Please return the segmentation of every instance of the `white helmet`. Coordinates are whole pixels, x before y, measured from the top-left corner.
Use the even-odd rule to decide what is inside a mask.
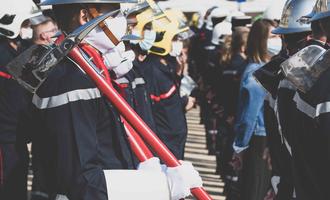
[[[264,19],[276,20],[280,20],[281,18],[281,13],[285,5],[285,0],[278,0],[280,1],[276,1],[276,4],[272,4],[268,6],[268,8],[264,11],[263,16]]]
[[[213,9],[210,14],[207,18],[206,27],[208,30],[212,30],[213,28],[213,23],[212,19],[215,18],[224,18],[228,16],[229,15],[229,11],[227,9],[223,8],[218,8],[218,7],[214,9]]]
[[[226,21],[225,21],[216,25],[213,30],[212,38],[211,43],[215,45],[219,45],[221,41],[221,36],[230,35],[232,34],[232,24]]]
[[[35,4],[32,0],[10,0],[8,1],[3,1],[1,6],[0,9],[0,34],[12,39],[16,38],[19,35],[22,23],[26,20],[30,18],[41,14],[41,13]]]
[[[305,24],[300,22],[301,17],[305,15],[307,13],[311,12],[316,1],[317,0],[288,0],[285,5],[283,10],[281,19],[279,27],[278,27],[271,32],[274,34],[288,34],[304,32],[311,31],[311,28],[309,24]]]

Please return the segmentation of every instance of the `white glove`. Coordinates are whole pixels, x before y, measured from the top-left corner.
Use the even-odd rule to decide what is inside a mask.
[[[125,51],[125,46],[123,42],[121,42],[114,48],[102,54],[105,60],[105,63],[108,68],[109,69],[114,71],[118,79],[119,78],[123,76],[131,70],[133,66],[133,62],[135,58],[135,53],[131,50]]]
[[[118,79],[119,78],[123,76],[130,71],[133,67],[133,62],[135,58],[135,53],[131,50],[130,50],[122,53],[123,60],[122,61],[117,67],[115,67],[112,69],[115,73]]]
[[[143,162],[139,163],[138,168],[137,166],[137,170],[153,171],[162,172],[163,172],[162,168],[162,164],[161,166],[160,161],[158,157],[154,157],[152,158],[151,158]]]
[[[200,176],[199,175],[198,171],[196,171],[191,163],[186,161],[180,161],[181,165],[177,167],[168,167],[166,171],[166,175],[168,180],[169,187],[171,192],[171,199],[174,200],[178,200],[186,197],[190,195],[190,190],[191,188],[202,187],[202,180]]]

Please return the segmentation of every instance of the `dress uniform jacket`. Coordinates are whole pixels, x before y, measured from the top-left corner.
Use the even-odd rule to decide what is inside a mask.
[[[298,199],[325,199],[325,193],[320,191],[322,187],[322,179],[317,178],[323,175],[317,175],[321,169],[317,169],[318,163],[313,163],[308,159],[320,154],[316,153],[319,151],[317,143],[312,142],[313,141],[321,139],[321,137],[315,135],[314,137],[310,138],[306,135],[311,134],[311,129],[303,130],[304,128],[311,126],[315,128],[313,122],[307,123],[301,119],[302,114],[301,109],[301,103],[304,102],[300,97],[295,88],[288,80],[285,79],[280,82],[278,93],[277,102],[279,119],[283,142],[292,156],[291,161],[292,172],[286,174],[287,177],[292,177],[293,184],[295,189],[296,195]],[[327,46],[316,40],[309,40],[305,46],[314,45],[318,45],[327,48]],[[314,174],[309,172],[314,171],[314,170],[319,171]],[[318,92],[325,91],[321,89],[316,89]],[[310,152],[308,147],[312,147]],[[303,104],[308,107],[307,104]],[[309,140],[311,140],[310,144]]]
[[[139,71],[142,67],[143,63],[142,63],[138,61],[134,61],[133,64],[133,69],[122,78],[118,79],[117,82],[121,85],[124,92],[124,97],[130,105],[144,121],[152,130],[155,130],[155,124],[152,113],[150,97],[146,87],[146,83],[144,79]]]
[[[329,143],[330,139],[329,135],[330,125],[330,109],[329,105],[330,99],[330,84],[329,80],[330,74],[330,70],[327,70],[307,94],[297,92],[294,97],[297,110],[294,117],[294,128],[297,132],[293,136],[293,145],[292,152],[294,156],[295,177],[300,187],[296,188],[297,198],[302,200],[315,199],[325,200],[330,198],[330,193],[328,183],[330,176],[329,170],[330,164],[330,147]]]
[[[35,107],[35,120],[38,125],[38,132],[42,133],[43,141],[49,145],[45,147],[44,151],[51,152],[48,156],[48,161],[52,171],[53,176],[48,179],[54,183],[54,189],[53,194],[60,194],[67,195],[70,200],[92,199],[103,200],[107,200],[107,194],[103,169],[124,169],[133,168],[131,151],[123,127],[116,109],[102,95],[90,78],[69,60],[65,59],[57,66],[33,97],[32,102]]]
[[[146,81],[149,94],[152,101],[152,109],[156,127],[156,132],[161,139],[178,159],[183,159],[184,150],[187,134],[187,126],[184,109],[187,102],[187,98],[181,98],[179,92],[179,86],[176,74],[176,65],[170,60],[167,65],[160,62],[161,57],[152,55],[151,54],[143,64],[143,68],[141,70],[143,76]]]

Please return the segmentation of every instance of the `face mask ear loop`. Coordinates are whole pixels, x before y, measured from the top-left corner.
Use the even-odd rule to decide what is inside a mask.
[[[106,25],[103,20],[102,22],[100,22],[98,26],[102,29],[107,36],[116,47],[120,42],[111,31]],[[98,17],[100,13],[97,11],[95,7],[89,7],[88,10],[92,17],[94,18]]]

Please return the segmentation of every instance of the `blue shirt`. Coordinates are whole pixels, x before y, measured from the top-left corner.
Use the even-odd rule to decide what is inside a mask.
[[[266,136],[266,133],[264,123],[264,114],[263,116],[264,108],[264,99],[266,95],[265,91],[260,84],[259,85],[253,76],[253,73],[264,65],[264,63],[252,63],[250,62],[247,66],[243,74],[240,86],[240,91],[238,103],[238,108],[236,118],[236,122],[234,128],[236,136],[233,146],[234,150],[238,153],[248,148],[249,143],[252,135],[262,136]]]

